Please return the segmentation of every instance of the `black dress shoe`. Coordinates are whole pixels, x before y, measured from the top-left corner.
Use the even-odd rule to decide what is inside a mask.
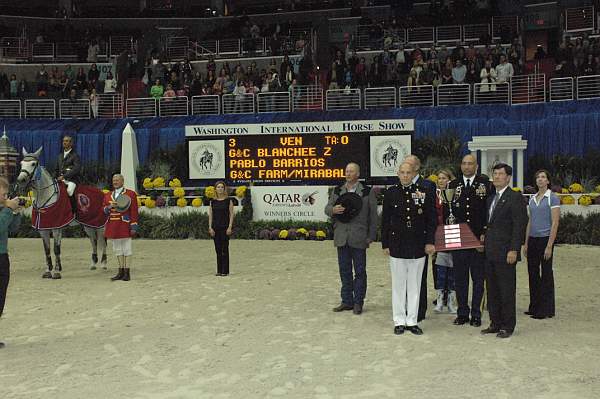
[[[498,328],[493,326],[489,326],[488,328],[481,330],[481,334],[496,334],[501,330]]]
[[[4,348],[5,346],[6,345],[2,342],[0,342],[0,349]]]
[[[459,316],[455,318],[453,322],[454,325],[463,325],[469,322],[469,318],[467,317]]]
[[[531,316],[533,313],[530,311],[525,311],[524,314],[527,315]]]
[[[496,336],[499,338],[509,338],[512,334],[513,333],[506,330],[499,330],[498,334]]]
[[[481,318],[472,318],[470,322],[470,325],[476,327],[481,327],[482,323],[481,322]]]
[[[363,306],[360,304],[354,304],[353,311],[353,312],[355,315],[359,315],[361,314],[363,310]]]
[[[335,312],[347,311],[355,309],[353,307],[353,306],[342,303],[340,305],[332,309]]]
[[[419,328],[421,327],[415,326],[408,326],[405,328],[415,335],[423,335],[423,333],[422,329]]]
[[[405,331],[404,326],[395,326],[394,329],[394,334],[397,335],[402,335],[404,332]]]
[[[534,319],[545,319],[548,317],[543,315],[538,315],[532,314],[530,317]]]

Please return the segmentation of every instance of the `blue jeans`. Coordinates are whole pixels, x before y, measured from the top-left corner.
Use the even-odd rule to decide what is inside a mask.
[[[366,262],[366,249],[353,248],[346,245],[342,247],[337,247],[339,269],[342,286],[341,287],[341,299],[342,303],[351,306],[355,304],[362,305],[366,294],[367,285]],[[353,274],[353,267],[354,269],[354,277]]]

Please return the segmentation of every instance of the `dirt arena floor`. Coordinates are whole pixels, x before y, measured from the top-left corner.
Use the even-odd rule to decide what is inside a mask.
[[[349,312],[334,314],[330,309],[339,303],[339,281],[335,251],[331,242],[231,241],[232,274],[225,278],[215,277],[213,249],[211,241],[134,241],[135,263],[132,282],[109,282],[115,270],[115,261],[111,255],[109,271],[88,271],[89,245],[86,239],[66,239],[63,243],[64,272],[62,281],[42,280],[42,241],[21,239],[10,241],[12,273],[5,314],[0,323],[0,338],[8,345],[0,351],[0,398],[212,398],[562,398],[600,398],[600,323],[599,319],[600,247],[563,246],[556,249],[557,318],[549,320],[533,320],[522,314],[529,302],[525,263],[518,264],[518,317],[516,334],[506,340],[480,335],[479,328],[451,325],[453,315],[428,312],[428,319],[421,324],[426,334],[394,336],[391,315],[390,272],[379,245],[368,251],[368,290],[364,313],[358,317]],[[429,303],[434,297],[430,278]]]

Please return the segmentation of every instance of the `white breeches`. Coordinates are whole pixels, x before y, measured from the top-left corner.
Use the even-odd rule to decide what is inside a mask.
[[[392,297],[393,319],[395,326],[417,326],[419,300],[422,275],[425,263],[425,257],[414,259],[407,259],[390,257],[390,265],[392,280]]]

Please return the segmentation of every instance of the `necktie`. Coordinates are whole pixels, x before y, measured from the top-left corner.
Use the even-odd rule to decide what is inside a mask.
[[[500,194],[501,193],[497,192],[491,205],[490,208],[488,221],[490,221],[492,217],[493,213],[498,201],[500,198]]]
[[[471,187],[471,183],[470,179],[467,179],[466,187],[469,188]]]

